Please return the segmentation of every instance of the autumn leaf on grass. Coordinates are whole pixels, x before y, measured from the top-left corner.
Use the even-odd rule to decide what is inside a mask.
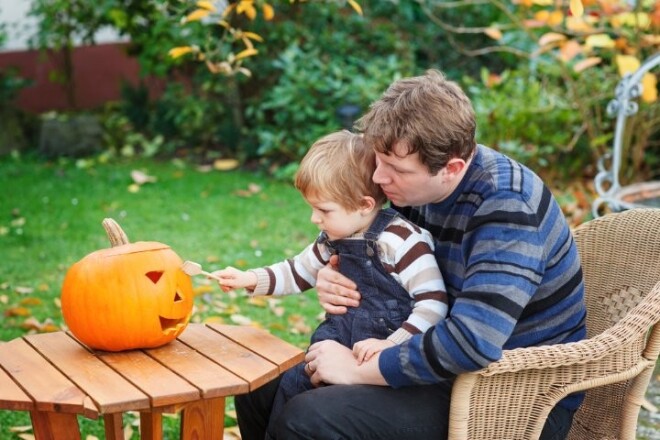
[[[232,427],[228,427],[224,429],[224,431],[223,440],[240,440],[241,438],[239,428],[238,426],[234,426]]]
[[[248,299],[248,303],[249,305],[258,307],[265,308],[268,306],[268,298],[267,300],[265,296],[253,296]]]
[[[253,183],[249,183],[247,189],[239,189],[235,191],[234,190],[234,194],[240,197],[250,197],[261,192],[262,190],[261,186],[257,184]]]
[[[138,185],[142,185],[148,183],[153,183],[157,181],[157,178],[139,170],[132,170],[130,174],[132,179],[134,183]]]
[[[31,314],[30,310],[28,308],[24,307],[10,307],[4,311],[4,315],[8,317],[25,316],[30,316]]]
[[[242,325],[250,325],[252,324],[252,320],[248,317],[247,317],[243,315],[235,314],[230,316],[230,320],[235,324]]]
[[[33,288],[29,287],[21,286],[17,286],[14,290],[15,292],[23,295],[32,293],[34,290]]]
[[[42,300],[38,298],[32,297],[28,297],[21,300],[20,303],[23,306],[31,306],[40,305],[42,304]]]
[[[306,334],[311,332],[311,328],[305,321],[304,317],[300,315],[295,314],[288,317],[288,322],[290,326],[290,333],[295,334]]]
[[[238,160],[234,159],[218,159],[213,162],[213,169],[220,171],[228,171],[236,169],[240,164]]]

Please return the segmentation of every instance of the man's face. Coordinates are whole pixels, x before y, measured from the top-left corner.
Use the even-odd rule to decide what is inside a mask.
[[[388,155],[376,152],[376,163],[377,167],[372,177],[374,182],[380,185],[390,201],[397,206],[417,206],[441,201],[450,195],[455,187],[450,180],[445,168],[441,169],[436,175],[431,175],[427,167],[420,162],[419,153],[407,154],[407,148],[399,143],[394,146],[393,152]]]

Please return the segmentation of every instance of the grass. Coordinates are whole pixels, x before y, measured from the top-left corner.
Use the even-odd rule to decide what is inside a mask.
[[[30,332],[65,328],[58,302],[62,282],[68,267],[89,253],[110,246],[100,222],[107,217],[114,218],[123,228],[131,241],[156,241],[168,244],[181,258],[201,262],[206,270],[214,270],[230,265],[243,268],[263,266],[294,255],[316,237],[316,227],[309,222],[309,209],[293,186],[258,175],[236,171],[200,170],[196,166],[175,160],[164,162],[140,160],[103,163],[94,160],[45,162],[21,158],[0,158],[0,181],[4,190],[0,199],[0,245],[3,261],[0,270],[0,341],[7,341]],[[205,280],[195,278],[196,295],[193,321],[240,323],[250,321],[301,347],[306,347],[311,332],[317,325],[321,310],[313,293],[268,300],[248,300],[241,292],[227,294]],[[0,411],[0,439],[18,439],[20,433],[11,428],[30,425],[29,416],[22,412]],[[103,422],[81,419],[83,438],[90,434],[103,439]],[[166,418],[165,433],[167,438],[178,438],[178,418]],[[155,182],[136,185],[130,175],[135,169],[156,178]],[[135,417],[129,414],[124,421],[129,427],[135,423]],[[232,418],[227,418],[227,425],[234,425]]]

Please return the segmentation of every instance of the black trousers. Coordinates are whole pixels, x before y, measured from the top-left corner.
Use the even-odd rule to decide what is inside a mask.
[[[242,440],[262,440],[266,439],[289,440],[303,439],[314,440],[428,440],[442,440],[447,438],[451,383],[393,389],[388,387],[364,385],[349,386],[337,385],[322,387],[297,395],[286,404],[282,413],[267,432],[270,410],[279,380],[275,380],[248,394],[237,396],[235,400]],[[569,431],[574,412],[556,406],[550,414],[540,440],[563,440]]]

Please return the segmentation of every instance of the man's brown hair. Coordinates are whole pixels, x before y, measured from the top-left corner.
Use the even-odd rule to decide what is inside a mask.
[[[378,101],[374,102],[367,113],[357,121],[356,126],[363,132],[366,143],[380,153],[390,155],[397,142],[407,147],[407,154],[418,153],[422,163],[427,166],[431,174],[435,174],[453,158],[469,159],[476,147],[475,135],[476,129],[475,115],[471,102],[460,87],[455,83],[446,79],[442,73],[436,70],[428,70],[425,75],[397,80],[388,88]]]

